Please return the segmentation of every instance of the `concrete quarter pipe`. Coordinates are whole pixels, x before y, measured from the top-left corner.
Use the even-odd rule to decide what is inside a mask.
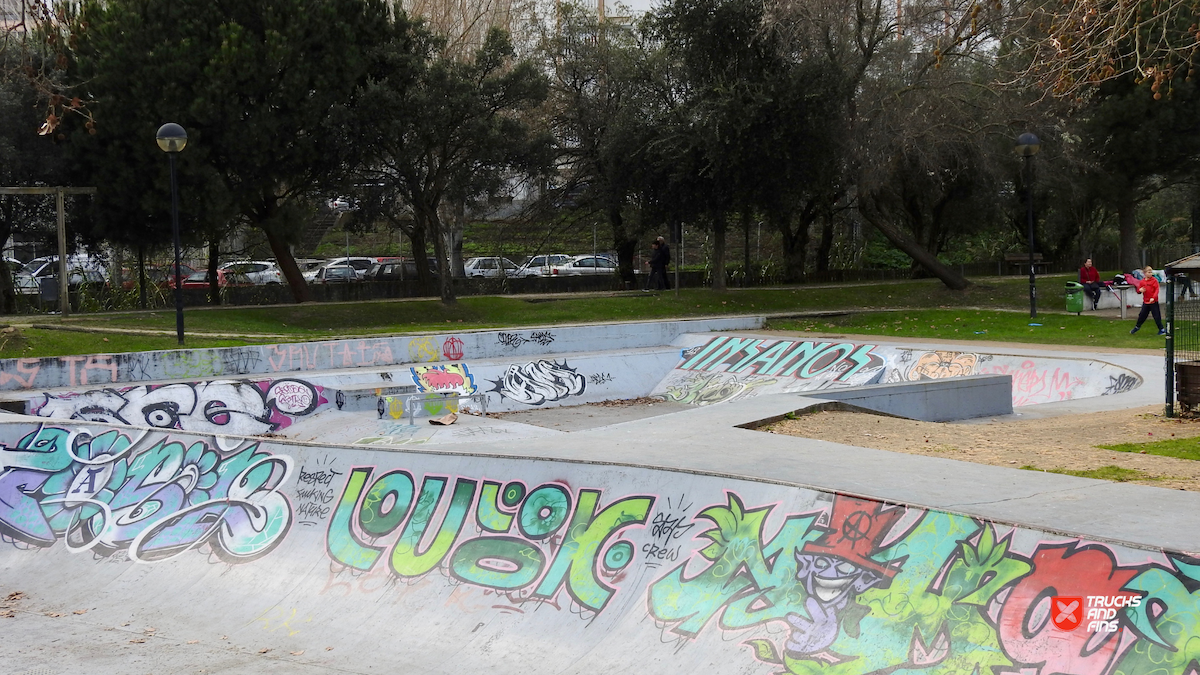
[[[628,447],[661,442],[662,419],[505,444],[455,446],[456,452],[385,450],[265,437],[236,437],[90,421],[10,417],[0,425],[0,631],[6,647],[0,671],[12,673],[343,672],[647,673],[1095,673],[1194,673],[1200,669],[1200,563],[1181,550],[1083,535],[811,485],[822,461],[838,462],[841,445],[823,444],[799,461],[785,457],[794,440],[729,427],[712,414],[705,429],[690,413],[666,451],[683,455],[705,442],[731,456],[780,456],[780,468],[765,478],[660,468],[649,450],[643,462],[630,462]],[[551,450],[559,443],[588,444],[573,461]],[[1086,490],[1094,481],[1053,477],[1060,488]],[[1151,501],[1164,490],[1135,492]]]

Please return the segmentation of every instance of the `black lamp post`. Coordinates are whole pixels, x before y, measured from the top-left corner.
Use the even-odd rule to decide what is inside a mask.
[[[180,125],[173,123],[166,123],[159,128],[156,136],[157,144],[169,156],[172,200],[172,225],[174,244],[174,264],[176,319],[178,345],[184,345],[184,329],[181,269],[181,239],[178,212],[179,212],[175,163],[175,155],[187,146],[187,133]]]
[[[1031,319],[1037,317],[1035,252],[1034,251],[1035,241],[1034,218],[1032,195],[1032,178],[1031,161],[1033,156],[1037,154],[1040,148],[1040,141],[1035,134],[1026,132],[1017,138],[1016,153],[1024,158],[1029,252],[1030,315]]]

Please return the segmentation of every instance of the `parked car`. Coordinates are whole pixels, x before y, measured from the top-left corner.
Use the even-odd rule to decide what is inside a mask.
[[[551,276],[551,270],[553,266],[566,264],[571,260],[571,256],[564,254],[548,254],[533,256],[526,260],[521,267],[524,272],[523,276],[530,277],[534,276],[541,277]]]
[[[217,286],[223,288],[245,286],[251,286],[255,284],[244,274],[232,270],[217,269]],[[209,289],[208,270],[198,271],[183,279],[182,285],[184,289]]]
[[[372,267],[364,279],[370,281],[378,281],[413,280],[418,278],[418,273],[416,261],[408,259],[402,261],[398,258],[392,258],[379,263]],[[430,271],[435,278],[438,274],[435,259],[429,257],[428,262]]]
[[[468,260],[464,265],[465,275],[469,278],[495,278],[499,277],[522,278],[526,275],[525,271],[507,258],[491,257],[476,257]]]
[[[377,262],[375,258],[359,256],[352,256],[350,257],[341,257],[328,260],[318,267],[309,270],[304,273],[305,279],[310,282],[315,280],[319,269],[331,266],[349,266],[353,268],[357,279],[361,280],[371,268]]]
[[[14,286],[16,293],[26,295],[38,295],[43,280],[53,277],[57,279],[58,269],[58,255],[36,258],[23,266],[14,276]],[[100,261],[87,255],[76,255],[68,258],[67,263],[70,286],[75,287],[85,283],[105,283],[107,278],[106,269]]]
[[[320,284],[343,283],[347,283],[357,281],[358,277],[355,268],[349,265],[328,265],[319,268],[310,283]]]
[[[570,261],[564,264],[552,267],[551,276],[609,275],[616,274],[618,267],[612,258],[601,255],[584,255],[573,257]]]
[[[147,284],[163,289],[171,289],[175,288],[174,279],[174,264],[165,266],[148,266],[145,270]],[[131,290],[137,288],[138,280],[138,273],[136,269],[124,269],[121,287],[125,290]],[[195,269],[188,265],[180,263],[180,278],[185,278],[195,273]]]
[[[233,261],[222,264],[219,269],[238,272],[246,275],[255,285],[279,284],[283,283],[284,279],[282,271],[274,262],[264,261]]]

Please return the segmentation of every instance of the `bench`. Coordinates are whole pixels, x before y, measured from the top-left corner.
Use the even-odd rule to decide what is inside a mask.
[[[1029,257],[1028,253],[1022,253],[1018,254],[1006,254],[1004,260],[1010,270],[1010,274],[1023,274],[1028,273],[1029,263]],[[1049,263],[1043,261],[1041,253],[1034,253],[1034,264],[1035,274],[1047,274],[1049,270]]]

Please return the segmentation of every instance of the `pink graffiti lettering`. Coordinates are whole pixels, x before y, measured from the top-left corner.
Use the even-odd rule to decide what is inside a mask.
[[[19,374],[6,372],[0,372],[0,386],[4,385],[11,381],[15,381],[24,389],[32,388],[35,380],[40,370],[40,360],[35,358],[23,358],[16,360],[16,368]],[[20,373],[26,375],[26,377],[21,377]]]
[[[437,370],[431,370],[420,374],[419,376],[429,389],[435,390],[451,390],[465,386],[465,381],[463,376],[457,373]]]
[[[116,362],[112,355],[89,355],[81,370],[80,375],[80,384],[89,384],[88,371],[101,371],[108,373],[108,379],[96,383],[105,383],[116,382],[118,377]]]
[[[285,413],[295,413],[307,410],[313,403],[314,392],[311,388],[303,384],[295,382],[280,382],[271,388],[277,409]]]
[[[1085,597],[1091,595],[1138,597],[1136,593],[1122,592],[1121,588],[1136,575],[1138,571],[1115,568],[1109,553],[1096,549],[1077,549],[1061,546],[1039,548],[1032,560],[1034,571],[1022,579],[1005,600],[999,616],[998,633],[1005,652],[1017,662],[1042,663],[1041,673],[1089,673],[1108,675],[1135,640],[1124,627],[1106,637],[1084,630],[1062,630],[1053,624],[1050,605],[1053,596]]]
[[[980,372],[986,374],[1006,374],[1012,376],[1013,406],[1019,406],[1073,399],[1074,389],[1083,384],[1082,379],[1072,377],[1070,373],[1056,367],[1053,371],[1047,369],[1037,370],[1034,361],[1026,360],[1017,368],[1005,365],[1000,365],[983,368]]]

